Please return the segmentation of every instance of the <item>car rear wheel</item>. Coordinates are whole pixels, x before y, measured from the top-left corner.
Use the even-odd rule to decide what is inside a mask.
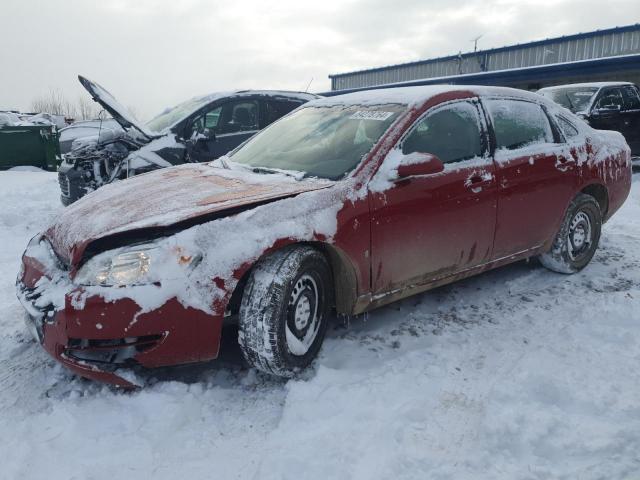
[[[313,248],[305,246],[285,248],[259,261],[251,272],[243,293],[239,314],[239,343],[245,359],[248,363],[262,371],[280,376],[289,377],[308,366],[317,355],[323,341],[332,302],[331,284],[331,273],[328,263],[322,254]]]
[[[569,206],[561,227],[549,252],[543,254],[539,257],[541,264],[553,271],[567,274],[576,273],[585,267],[591,260],[597,248],[601,233],[602,215],[599,204],[592,196],[580,193],[576,196]]]

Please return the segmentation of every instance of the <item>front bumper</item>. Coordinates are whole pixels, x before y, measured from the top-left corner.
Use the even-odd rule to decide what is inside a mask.
[[[99,295],[89,296],[80,306],[77,300],[84,291],[79,287],[71,287],[64,295],[64,300],[57,307],[44,301],[52,293],[42,288],[41,278],[50,278],[50,273],[39,261],[25,255],[23,259],[23,270],[17,281],[18,298],[25,309],[27,325],[34,336],[51,356],[77,374],[87,378],[127,388],[137,386],[122,376],[131,366],[158,367],[210,360],[217,357],[220,343],[223,315],[211,314],[198,309],[183,306],[177,299],[172,298],[155,310],[142,313],[139,305],[129,298],[107,301]]]
[[[92,190],[90,183],[91,179],[86,177],[87,173],[86,171],[78,168],[64,160],[58,168],[58,180],[61,192],[60,197],[62,204],[67,206],[88,193],[88,191]]]

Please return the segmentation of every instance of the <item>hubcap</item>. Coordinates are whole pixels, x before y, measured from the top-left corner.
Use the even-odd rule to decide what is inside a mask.
[[[578,211],[571,221],[569,228],[567,243],[568,243],[568,252],[571,259],[574,260],[589,250],[592,242],[592,227],[590,218],[584,211]]]
[[[295,314],[295,325],[298,330],[303,330],[308,324],[311,318],[311,303],[307,296],[303,295],[299,300],[296,307]]]
[[[320,308],[319,304],[322,300],[318,284],[314,277],[308,274],[305,274],[299,277],[292,289],[287,308],[286,339],[289,350],[293,355],[301,356],[306,354],[316,338],[320,324]]]

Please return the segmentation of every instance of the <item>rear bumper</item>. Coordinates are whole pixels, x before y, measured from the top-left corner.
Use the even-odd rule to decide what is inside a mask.
[[[55,359],[77,374],[87,378],[127,388],[137,386],[126,378],[127,369],[133,366],[154,367],[183,364],[214,359],[218,356],[223,316],[184,306],[174,297],[156,309],[144,313],[130,297],[108,302],[100,296],[89,296],[80,306],[77,298],[84,293],[80,287],[72,287],[54,305],[44,300],[52,296],[54,288],[48,290],[42,287],[48,282],[40,282],[46,271],[36,260],[25,256],[23,260],[23,270],[17,282],[17,296],[26,311],[26,321],[30,330],[48,353]]]

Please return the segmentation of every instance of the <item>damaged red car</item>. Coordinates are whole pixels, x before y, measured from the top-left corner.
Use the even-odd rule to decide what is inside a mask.
[[[218,356],[223,322],[238,321],[238,342],[248,363],[266,372],[287,377],[309,365],[319,352],[331,314],[358,314],[416,293],[522,259],[538,257],[544,266],[562,273],[574,273],[588,265],[598,245],[602,224],[616,212],[629,194],[631,179],[630,151],[621,134],[595,130],[568,111],[538,95],[512,89],[457,86],[429,86],[367,91],[311,101],[257,134],[244,145],[213,163],[176,166],[105,186],[65,209],[46,231],[31,240],[23,256],[16,287],[31,331],[51,356],[82,376],[130,388],[133,383],[127,366],[152,367],[210,360]]]

